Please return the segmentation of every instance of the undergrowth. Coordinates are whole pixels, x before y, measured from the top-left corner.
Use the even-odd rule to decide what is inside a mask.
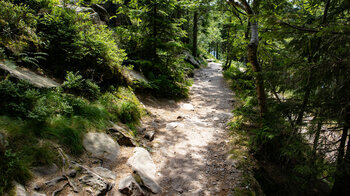
[[[30,178],[30,168],[39,165],[49,165],[53,163],[58,163],[57,144],[61,146],[70,154],[74,156],[78,156],[83,152],[82,139],[85,132],[104,130],[111,125],[110,123],[119,121],[133,127],[138,123],[141,117],[145,113],[140,103],[130,88],[122,87],[111,87],[109,91],[101,92],[98,86],[91,81],[83,79],[81,75],[69,72],[63,85],[54,89],[43,89],[37,88],[27,83],[11,78],[0,81],[0,98],[2,101],[0,104],[1,109],[0,114],[0,128],[1,136],[4,136],[6,143],[0,145],[0,159],[1,163],[0,174],[1,194],[8,190],[13,180],[22,183]],[[89,86],[89,90],[85,89]]]
[[[259,163],[259,167],[254,168],[255,177],[259,182],[266,193],[279,195],[290,194],[308,194],[308,191],[318,179],[329,175],[333,169],[320,157],[313,153],[311,148],[302,136],[295,131],[288,121],[287,117],[283,111],[283,106],[272,99],[269,100],[269,111],[263,120],[259,117],[253,77],[249,69],[243,63],[236,62],[223,73],[225,78],[228,79],[235,94],[239,99],[233,112],[235,117],[230,124],[233,135],[245,135],[243,139],[238,139],[238,143],[242,144],[248,148],[250,152]],[[239,156],[240,149],[233,149],[233,154]],[[247,144],[244,140],[248,141]]]

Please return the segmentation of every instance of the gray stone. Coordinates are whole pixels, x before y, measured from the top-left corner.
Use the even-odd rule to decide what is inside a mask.
[[[105,133],[95,133],[91,132],[86,134],[85,135],[83,141],[83,145],[86,150],[91,153],[94,157],[103,159],[108,161],[115,162],[117,159],[119,152],[120,147],[119,147],[118,143],[113,140],[110,136]]]
[[[186,56],[184,60],[188,62],[194,66],[196,68],[200,68],[200,64],[189,52],[185,51],[184,53]]]
[[[110,16],[105,8],[98,4],[92,4],[91,6],[94,11],[97,12],[101,20],[108,23]]]
[[[96,167],[92,169],[92,170],[100,176],[104,178],[115,180],[116,178],[116,177],[115,173],[108,169],[103,167]]]
[[[134,140],[133,136],[127,131],[122,127],[118,125],[114,124],[113,123],[113,127],[109,128],[109,131],[112,132],[115,137],[116,135],[116,139],[119,145],[126,146],[134,147],[138,145],[137,144]]]
[[[138,147],[134,148],[134,153],[132,157],[128,159],[128,163],[132,168],[134,172],[134,174],[140,178],[141,180],[143,185],[152,191],[152,193],[156,194],[161,192],[161,188],[157,183],[155,180],[156,168],[156,167],[149,153],[146,149]]]
[[[46,196],[46,194],[35,192],[34,192],[29,195],[31,196]]]
[[[65,4],[67,5],[57,5],[57,7],[60,7],[69,9],[74,11],[78,13],[93,13],[95,12],[92,8],[79,6],[70,4]]]
[[[18,196],[27,196],[27,194],[26,190],[24,186],[16,182],[15,185],[14,189],[15,191],[15,195]]]
[[[133,177],[134,176],[129,175],[129,176],[122,178],[119,183],[118,188],[119,192],[120,192],[129,196],[144,196],[145,194],[141,187],[138,184]]]
[[[137,81],[144,82],[148,83],[149,82],[148,80],[142,73],[135,70],[126,70],[128,76],[131,81]]]
[[[79,178],[79,182],[83,185],[89,187],[85,189],[92,193],[92,195],[104,195],[109,191],[110,187],[108,183],[106,182],[99,176],[98,175],[91,172],[86,172],[84,173],[86,174]]]
[[[181,123],[177,122],[170,122],[172,123],[168,123],[166,126],[166,129],[170,131],[171,131],[178,127],[182,125]]]
[[[183,104],[182,103],[181,108],[185,110],[194,111],[194,106],[191,104]]]
[[[158,124],[156,120],[153,120],[152,123],[153,128],[156,130],[160,129],[159,128]]]
[[[10,75],[21,80],[24,80],[28,82],[37,87],[44,88],[49,88],[58,87],[60,84],[48,78],[46,78],[37,74],[33,72],[16,66],[17,65],[11,64],[13,65],[7,64],[6,65],[1,63],[0,64],[0,69],[7,71]]]
[[[50,175],[55,174],[58,170],[59,169],[56,164],[51,164],[53,165],[40,166],[33,168],[33,170],[34,174],[35,174],[39,176],[46,176]]]

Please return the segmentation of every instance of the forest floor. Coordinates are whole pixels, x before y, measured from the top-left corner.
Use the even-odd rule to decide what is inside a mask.
[[[221,64],[210,62],[208,67],[197,70],[194,77],[194,83],[190,90],[190,95],[188,99],[180,102],[176,102],[171,100],[158,100],[148,97],[141,98],[147,109],[152,115],[153,123],[157,123],[159,127],[154,140],[151,144],[152,156],[158,170],[157,175],[157,181],[163,189],[162,195],[231,195],[232,188],[237,186],[241,183],[243,171],[237,169],[237,160],[229,158],[230,144],[231,140],[227,124],[232,117],[232,112],[234,100],[234,95],[222,75]]]

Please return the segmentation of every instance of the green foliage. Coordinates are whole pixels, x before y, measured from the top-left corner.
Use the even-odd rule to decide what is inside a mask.
[[[98,78],[99,76],[104,74],[108,78],[119,72],[121,64],[125,57],[125,53],[119,49],[113,38],[113,32],[109,30],[106,26],[93,24],[89,19],[88,15],[82,14],[78,14],[71,10],[60,8],[54,8],[51,14],[46,14],[40,21],[38,28],[41,32],[40,34],[45,43],[44,51],[49,55],[45,64],[45,66],[52,69],[58,74],[62,74],[68,70],[77,72],[78,71],[86,77],[93,78]]]
[[[0,152],[0,185],[1,183],[0,189],[0,193],[1,195],[5,194],[11,187],[14,180],[20,183],[24,183],[26,181],[30,179],[31,175],[28,168],[28,163],[23,159],[22,155],[16,153],[9,149],[8,149],[3,152]]]
[[[77,73],[74,74],[73,72],[67,72],[66,79],[62,86],[65,91],[69,93],[78,95],[82,96],[91,100],[95,100],[96,99],[101,95],[100,88],[99,86],[92,82],[93,81],[83,79],[83,77]]]
[[[8,0],[15,4],[20,5],[25,5],[37,12],[41,10],[42,9],[47,9],[52,7],[53,5],[58,4],[59,1],[57,0]]]
[[[135,70],[139,70],[151,81],[148,85],[140,83],[136,84],[137,89],[149,90],[153,91],[156,96],[177,97],[186,97],[188,94],[188,86],[191,84],[187,81],[188,65],[183,61],[184,56],[182,54],[185,49],[181,39],[186,36],[186,32],[181,28],[185,21],[183,17],[177,17],[176,15],[183,4],[187,2],[157,0],[155,1],[132,1],[128,3],[128,6],[124,6],[120,9],[123,13],[128,15],[134,23],[130,26],[118,27],[114,30],[119,33],[118,41],[128,54],[129,60],[126,62],[133,65]]]
[[[40,43],[40,39],[35,32],[37,23],[37,18],[31,11],[28,7],[23,6],[15,5],[10,2],[6,1],[1,1],[0,4],[0,48],[9,56],[17,56],[19,55],[30,47],[37,47]]]

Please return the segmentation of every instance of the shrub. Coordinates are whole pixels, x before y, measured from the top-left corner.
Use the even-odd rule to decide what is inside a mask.
[[[71,10],[55,7],[51,14],[46,14],[40,21],[38,28],[41,32],[41,36],[45,42],[45,52],[49,54],[46,63],[46,67],[50,68],[55,71],[55,73],[62,76],[67,70],[76,72],[79,71],[84,77],[93,79],[100,82],[106,79],[112,79],[120,70],[121,63],[125,58],[125,53],[119,49],[113,38],[113,32],[109,30],[106,26],[93,24],[88,15],[82,13],[78,14]]]
[[[46,8],[47,9],[56,4],[60,1],[56,0],[9,0],[11,1],[15,4],[20,5],[25,5],[37,12],[41,10]]]
[[[94,83],[92,81],[83,79],[83,77],[77,73],[74,74],[73,72],[67,72],[66,79],[62,86],[65,91],[69,93],[82,96],[91,100],[95,100],[96,99],[100,96],[101,92],[100,91],[100,87]]]
[[[16,181],[20,183],[24,183],[26,181],[30,179],[31,175],[29,169],[28,164],[21,154],[13,152],[11,149],[8,149],[3,152],[0,152],[0,195],[2,195],[11,188],[13,180],[14,181]]]
[[[10,2],[6,1],[0,1],[0,47],[4,52],[8,56],[18,56],[27,49],[31,46],[34,47],[38,47],[40,40],[36,33],[37,17],[32,13],[28,7],[24,6],[15,5]]]
[[[122,121],[120,122],[126,123],[135,122],[140,119],[140,114],[136,105],[136,104],[133,103],[128,101],[121,101],[121,103],[119,103],[118,118]]]

